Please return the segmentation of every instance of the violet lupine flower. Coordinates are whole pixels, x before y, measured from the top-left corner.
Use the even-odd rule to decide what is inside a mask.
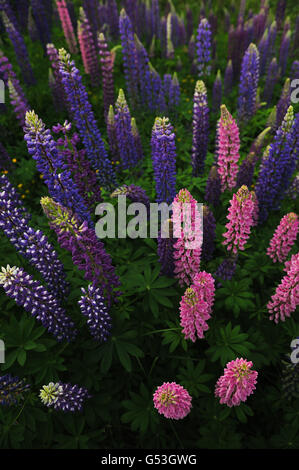
[[[226,239],[222,244],[227,246],[227,250],[237,254],[238,250],[244,250],[244,246],[249,238],[251,229],[253,225],[253,219],[254,203],[251,194],[246,186],[242,186],[237,192],[236,194],[233,194],[233,198],[230,202],[230,206],[228,210],[229,214],[226,218],[230,221],[226,225],[227,231],[222,236]]]
[[[275,262],[284,262],[286,259],[289,252],[294,244],[297,237],[298,232],[299,228],[299,221],[298,217],[295,213],[291,212],[284,216],[281,220],[270,242],[270,244],[267,250],[267,255]]]
[[[168,118],[162,118],[156,117],[152,132],[151,144],[152,150],[152,161],[156,186],[156,203],[166,202],[167,204],[171,204],[176,194],[175,185],[176,187],[176,156],[175,135],[173,131],[173,127],[170,123]]]
[[[127,169],[135,166],[138,162],[138,156],[137,149],[135,146],[135,142],[132,131],[131,122],[131,116],[130,112],[124,93],[120,88],[118,98],[115,104],[115,117],[114,115],[116,134],[121,164],[123,169]]]
[[[15,300],[16,304],[21,306],[34,317],[59,341],[65,340],[69,342],[73,340],[77,333],[74,328],[74,324],[71,319],[67,316],[64,310],[59,304],[56,298],[48,291],[38,281],[34,280],[32,276],[26,273],[22,268],[6,266],[6,268],[2,267],[2,272],[0,272],[0,285],[2,285],[7,296]]]
[[[146,72],[146,82],[147,84],[146,89],[148,106],[152,110],[163,113],[167,111],[167,109],[163,85],[161,78],[158,73],[149,62]]]
[[[222,86],[221,73],[219,69],[213,86],[213,93],[212,104],[213,102],[212,108],[214,113],[218,113],[218,111],[220,107],[222,99]]]
[[[237,265],[237,255],[233,255],[233,256],[224,259],[218,267],[215,272],[214,276],[218,278],[223,281],[231,280],[234,275],[236,271]],[[217,288],[221,288],[222,286],[221,282],[217,282],[216,286]]]
[[[115,290],[120,284],[118,277],[115,272],[110,255],[105,251],[104,244],[98,239],[94,230],[88,228],[86,221],[82,223],[72,211],[56,202],[52,199],[47,197],[42,197],[41,201],[42,209],[49,220],[50,226],[55,232],[61,247],[71,252],[73,263],[81,270],[85,271],[85,279],[91,282],[95,287],[99,287],[101,295],[104,297],[108,308],[121,292]]]
[[[203,208],[203,234],[202,255],[203,259],[207,261],[211,259],[215,248],[215,244],[214,244],[216,233],[215,234],[216,228],[216,221],[212,211],[208,206],[204,205]]]
[[[174,244],[176,241],[173,237],[173,232],[172,221],[171,219],[167,219],[162,226],[159,232],[157,240],[157,253],[159,258],[159,262],[161,266],[161,274],[168,276],[173,276],[174,272],[174,259],[173,255],[174,251]]]
[[[267,150],[267,152],[263,160],[255,187],[257,197],[259,204],[259,219],[260,223],[264,222],[267,218],[271,210],[279,207],[280,203],[288,188],[292,175],[294,171],[299,152],[299,143],[298,139],[299,129],[299,114],[294,117],[293,108],[294,107],[290,106],[282,124],[276,133],[274,140]]]
[[[109,23],[109,30],[111,34],[114,38],[117,38],[119,33],[119,17],[117,4],[116,0],[109,0],[109,1],[107,5],[107,19]]]
[[[197,207],[197,202],[187,189],[181,189],[175,198],[172,204],[172,219],[174,230],[173,234],[177,240],[174,246],[174,254],[173,254],[175,266],[174,272],[176,277],[179,281],[181,288],[185,285],[189,286],[193,281],[195,274],[199,272],[203,234],[201,215]],[[183,229],[181,226],[183,222]]]
[[[24,40],[21,34],[12,23],[7,16],[5,12],[2,12],[2,18],[8,35],[13,45],[18,63],[21,69],[23,78],[27,85],[32,85],[36,82],[33,74],[32,66],[31,68],[28,52]]]
[[[250,152],[245,158],[242,162],[239,168],[236,184],[236,188],[239,188],[244,185],[250,188],[252,184],[255,165],[256,161],[256,157],[254,153],[255,152]]]
[[[279,1],[276,8],[276,20],[278,28],[278,30],[280,30],[282,26],[284,20],[286,7],[287,5],[287,1],[285,0],[279,0]]]
[[[249,45],[249,40],[248,31],[243,24],[239,23],[236,29],[232,26],[229,32],[229,50],[228,55],[229,59],[232,59],[234,76],[235,79],[239,77],[242,59],[245,52]]]
[[[263,100],[267,102],[269,106],[272,99],[273,92],[276,84],[278,80],[279,76],[278,70],[278,66],[276,58],[273,58],[268,68],[263,95]]]
[[[279,59],[279,64],[281,76],[284,76],[285,74],[287,63],[289,53],[291,36],[291,31],[287,31],[285,35],[283,36],[280,48]]]
[[[8,80],[8,85],[10,100],[17,118],[21,127],[25,126],[25,117],[26,113],[29,109],[29,107],[27,101],[24,101],[23,96],[19,95],[17,90],[11,80]]]
[[[47,54],[49,58],[51,65],[55,82],[55,95],[60,102],[60,105],[65,105],[68,103],[67,102],[64,89],[62,82],[62,76],[60,70],[59,55],[57,50],[54,46],[53,44],[47,44]]]
[[[221,116],[219,126],[218,159],[217,163],[218,167],[218,171],[221,181],[221,191],[223,192],[227,189],[231,189],[235,187],[238,168],[240,142],[238,126],[232,116],[227,109],[225,105],[221,105]]]
[[[171,81],[169,89],[169,94],[168,105],[170,110],[174,112],[176,112],[177,109],[180,103],[180,87],[177,75],[177,73],[175,72]]]
[[[211,57],[211,29],[208,20],[204,18],[200,21],[197,32],[197,39],[196,43],[197,49],[197,54],[198,76],[200,77],[205,75],[209,75],[211,67],[210,65]]]
[[[221,181],[217,170],[217,166],[215,165],[214,164],[211,168],[207,181],[205,195],[205,199],[207,202],[215,207],[220,204],[221,186]]]
[[[146,104],[149,106],[153,104],[150,102],[149,91],[150,85],[147,81],[147,77],[149,70],[149,58],[148,53],[136,34],[134,34],[135,45],[136,49],[137,57],[136,56],[137,64],[137,68],[138,84],[140,95],[140,103],[142,106]]]
[[[40,392],[40,398],[43,404],[56,410],[60,410],[64,412],[71,412],[82,411],[83,405],[86,400],[91,397],[87,389],[83,387],[79,387],[78,385],[65,384],[60,382],[56,383],[51,382],[47,385],[44,385]]]
[[[98,38],[98,48],[100,57],[102,80],[103,96],[104,112],[106,118],[109,110],[110,105],[114,105],[114,86],[113,71],[115,55],[109,51],[107,43],[105,37],[103,33],[99,33]]]
[[[207,91],[204,82],[199,80],[196,84],[194,94],[193,117],[193,130],[192,151],[191,155],[192,161],[193,176],[197,176],[203,173],[204,169],[204,165],[207,153],[209,133],[209,110],[207,96]]]
[[[50,130],[46,129],[45,124],[37,116],[34,111],[26,112],[26,124],[24,128],[25,138],[27,145],[29,154],[36,160],[36,165],[38,170],[43,176],[44,181],[48,187],[50,195],[54,197],[59,202],[74,210],[78,214],[82,221],[86,219],[91,226],[92,224],[91,217],[83,199],[73,181],[70,173],[67,169],[62,154],[58,151],[56,143],[51,135]]]
[[[277,323],[280,321],[284,321],[290,317],[291,313],[295,311],[299,303],[299,294],[298,290],[299,274],[299,253],[292,256],[290,261],[286,261],[284,270],[286,274],[282,279],[281,283],[277,287],[275,293],[271,298],[267,305],[267,308],[270,314],[269,319]]]
[[[64,33],[65,38],[69,49],[72,54],[76,54],[78,51],[76,38],[73,26],[68,8],[67,4],[65,0],[56,0],[56,4],[62,26]]]
[[[19,97],[23,103],[27,106],[27,100],[25,96],[24,92],[16,75],[11,64],[6,56],[5,57],[3,53],[0,49],[0,71],[1,77],[4,81],[6,85],[7,86],[8,86],[8,82],[11,81]]]
[[[253,365],[253,363],[242,358],[237,358],[226,364],[224,371],[224,375],[219,378],[216,384],[215,391],[215,396],[220,398],[220,404],[225,404],[229,407],[238,406],[247,400],[248,396],[252,394],[256,387],[258,372],[251,369]]]
[[[233,84],[233,70],[232,61],[231,58],[228,62],[225,72],[224,81],[224,93],[225,95],[229,95],[231,93]]]
[[[36,231],[28,225],[30,217],[23,205],[15,189],[4,174],[0,179],[0,228],[8,238],[18,252],[28,260],[31,265],[37,269],[45,280],[50,291],[54,296],[60,299],[67,297],[69,289],[63,265],[59,260],[56,252],[42,231],[38,230]]]
[[[145,190],[139,186],[137,186],[133,184],[130,185],[124,185],[117,189],[113,191],[113,192],[110,196],[111,198],[115,198],[119,196],[120,195],[124,195],[128,197],[132,202],[136,202],[144,204],[149,211],[150,205],[150,201],[148,196],[147,195]]]
[[[109,145],[111,156],[111,162],[113,165],[121,163],[120,162],[120,158],[117,140],[116,130],[115,117],[114,111],[112,105],[110,105],[107,118],[107,130]]]
[[[182,333],[185,339],[189,339],[194,343],[198,337],[200,339],[204,338],[204,332],[209,329],[207,322],[211,317],[212,308],[214,301],[215,291],[214,280],[211,274],[203,271],[196,274],[193,279],[193,283],[186,290],[180,302],[180,324],[183,329]]]
[[[138,85],[138,71],[137,67],[138,65],[136,45],[134,39],[134,34],[132,24],[129,17],[123,8],[120,13],[119,22],[119,27],[121,39],[122,47],[123,58],[125,79],[126,79],[126,84],[130,99],[135,106],[139,102]]]
[[[82,7],[80,7],[80,18],[78,22],[78,40],[80,45],[80,49],[84,66],[85,73],[90,75],[91,83],[93,87],[98,86],[100,73],[99,70],[99,64],[98,55],[94,41],[93,35],[89,21]]]
[[[276,131],[282,123],[284,118],[291,103],[291,85],[290,80],[291,79],[287,78],[284,84],[284,85],[279,102],[277,103],[276,110],[276,118],[275,125],[273,131]]]
[[[44,48],[46,48],[46,45],[51,42],[51,33],[49,25],[49,21],[47,15],[43,2],[40,0],[31,0],[31,5],[32,13],[36,26],[39,36],[41,42]]]
[[[111,189],[116,186],[116,180],[114,171],[108,157],[99,129],[98,129],[92,108],[88,100],[88,94],[82,82],[82,78],[74,62],[70,60],[70,56],[63,48],[59,50],[60,65],[60,70],[62,77],[62,81],[73,121],[77,128],[82,142],[86,150],[86,154],[94,169],[98,171],[99,182],[107,189]]]
[[[180,385],[174,382],[165,382],[157,388],[153,396],[154,407],[158,410],[159,414],[163,414],[167,418],[179,420],[184,418],[190,413],[192,405],[191,404],[192,398],[186,389]]]
[[[10,0],[0,0],[0,11],[2,11],[4,12],[15,27],[17,29],[19,29],[19,23],[15,15],[14,9],[11,7]]]
[[[257,48],[252,42],[249,47],[245,53],[242,63],[240,81],[239,87],[238,108],[238,118],[239,122],[243,123],[248,121],[255,114],[256,108],[257,90],[259,78],[259,53]]]
[[[67,166],[78,189],[80,195],[84,201],[87,208],[94,213],[95,205],[102,201],[101,191],[97,179],[96,174],[92,169],[90,164],[86,157],[86,153],[85,149],[78,150],[77,145],[79,144],[80,140],[77,134],[74,134],[70,139],[67,135],[71,128],[71,124],[65,121],[64,125],[53,126],[53,132],[57,133],[62,132],[65,138],[61,138],[56,142],[60,148],[59,150],[63,155]]]
[[[188,54],[192,62],[194,61],[195,57],[195,37],[196,36],[192,35],[189,41],[188,46]]]
[[[0,377],[0,405],[11,406],[18,405],[24,398],[23,394],[29,390],[30,386],[29,384],[25,384],[25,379],[19,379],[19,377],[15,377],[10,374],[5,375]]]
[[[111,319],[108,312],[107,308],[105,305],[105,300],[100,293],[100,289],[93,286],[94,285],[89,285],[87,290],[81,288],[83,295],[78,303],[80,307],[82,313],[87,319],[87,325],[89,329],[91,334],[95,340],[101,342],[105,342],[110,334],[111,326]]]

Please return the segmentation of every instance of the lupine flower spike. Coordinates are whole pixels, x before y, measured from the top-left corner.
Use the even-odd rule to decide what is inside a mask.
[[[221,181],[221,189],[223,193],[227,189],[233,189],[236,184],[236,179],[238,171],[238,162],[240,157],[239,152],[240,145],[239,130],[235,121],[227,109],[225,105],[221,105],[221,115],[219,127],[218,158],[218,171]]]
[[[211,67],[210,65],[211,57],[211,29],[208,20],[204,18],[199,24],[197,34],[197,40],[196,44],[197,48],[197,56],[198,76],[200,77],[205,75],[209,75]]]
[[[87,399],[91,397],[87,389],[83,387],[79,387],[78,385],[65,384],[60,382],[56,383],[51,382],[47,385],[44,385],[40,391],[40,398],[43,404],[47,406],[47,407],[51,407],[55,410],[59,410],[65,412],[71,412],[82,411],[84,403]]]
[[[274,262],[284,262],[295,241],[297,237],[299,226],[299,221],[298,216],[294,213],[289,213],[282,218],[270,242],[270,245],[267,250],[267,255],[271,257]]]
[[[29,384],[25,384],[25,380],[14,377],[10,373],[0,377],[0,405],[11,406],[19,404],[24,398],[23,394],[29,390],[30,386]]]
[[[193,130],[192,151],[191,155],[192,161],[193,175],[197,176],[203,173],[204,169],[204,165],[207,153],[209,133],[209,110],[207,96],[207,91],[203,81],[197,81],[194,96],[193,119]]]
[[[157,388],[153,396],[154,406],[158,410],[159,414],[163,414],[167,418],[179,420],[185,418],[191,410],[192,405],[191,404],[192,398],[186,389],[180,385],[174,382],[165,382]]]

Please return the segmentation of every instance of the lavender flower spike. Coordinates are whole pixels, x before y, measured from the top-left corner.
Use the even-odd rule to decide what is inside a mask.
[[[204,165],[207,153],[209,133],[209,112],[206,87],[203,81],[197,81],[195,88],[193,112],[193,130],[192,151],[191,155],[192,161],[193,175],[196,176],[203,173],[204,169]]]
[[[23,393],[27,391],[31,387],[27,383],[26,385],[24,379],[20,380],[19,377],[13,377],[10,373],[0,377],[0,405],[9,406],[17,405],[24,398]]]
[[[247,122],[255,114],[256,108],[257,90],[259,78],[259,53],[257,47],[252,42],[245,53],[242,64],[240,82],[239,87],[238,110],[238,118],[239,122]]]
[[[211,57],[211,28],[208,20],[204,18],[200,22],[198,27],[197,38],[196,47],[197,45],[197,56],[198,76],[200,77],[204,75],[209,75],[211,67],[210,65]]]
[[[78,302],[82,313],[87,319],[87,325],[89,329],[91,334],[95,340],[101,342],[105,342],[110,334],[111,326],[111,319],[108,312],[107,308],[105,304],[105,300],[100,293],[100,289],[93,286],[94,285],[89,285],[87,291],[83,288],[81,289],[83,294],[79,302]]]
[[[60,382],[56,383],[51,382],[47,385],[44,385],[40,392],[40,398],[43,404],[56,410],[60,410],[64,412],[71,412],[82,411],[83,405],[86,399],[91,397],[87,389],[83,387],[79,387],[78,385],[65,384]]]

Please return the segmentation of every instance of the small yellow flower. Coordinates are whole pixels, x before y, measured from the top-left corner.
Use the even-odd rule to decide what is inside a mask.
[[[17,187],[19,188],[22,188],[23,184],[21,183],[19,184],[18,185]]]
[[[24,192],[28,194],[30,191],[28,189]]]
[[[183,81],[181,82],[186,83],[187,81],[187,79],[185,78],[181,80]]]
[[[24,194],[20,197],[23,199],[27,196]]]
[[[16,157],[15,159],[14,157],[12,160],[13,163],[16,163],[17,161]]]
[[[8,171],[7,170],[3,170],[2,173],[6,174],[4,175],[8,174]]]
[[[188,113],[191,114],[192,112],[192,110],[189,110]]]
[[[43,175],[41,173],[40,178],[41,179],[43,179]]]
[[[180,136],[179,138],[178,136],[177,141],[180,142],[181,140]]]
[[[186,101],[189,102],[190,100],[190,98],[186,98]]]

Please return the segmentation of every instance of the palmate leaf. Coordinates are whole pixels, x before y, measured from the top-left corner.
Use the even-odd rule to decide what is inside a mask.
[[[203,359],[198,361],[198,362],[188,359],[183,367],[180,367],[178,375],[179,383],[186,387],[186,388],[192,396],[198,397],[201,394],[211,393],[210,388],[206,385],[203,384],[214,378],[214,374],[202,373],[205,367],[206,361]]]
[[[164,345],[169,345],[169,352],[171,353],[175,351],[180,344],[184,351],[187,351],[187,346],[188,348],[187,342],[184,338],[183,334],[182,336],[181,327],[177,324],[179,323],[174,323],[169,321],[167,324],[169,328],[170,329],[162,332],[163,338],[162,343]]]
[[[138,431],[142,433],[146,432],[149,426],[150,426],[152,432],[154,432],[159,419],[157,413],[154,409],[153,404],[153,397],[143,383],[141,383],[139,389],[139,395],[133,392],[129,392],[130,400],[124,400],[122,403],[123,407],[127,410],[121,417],[121,421],[124,423],[130,423],[132,431]]]

